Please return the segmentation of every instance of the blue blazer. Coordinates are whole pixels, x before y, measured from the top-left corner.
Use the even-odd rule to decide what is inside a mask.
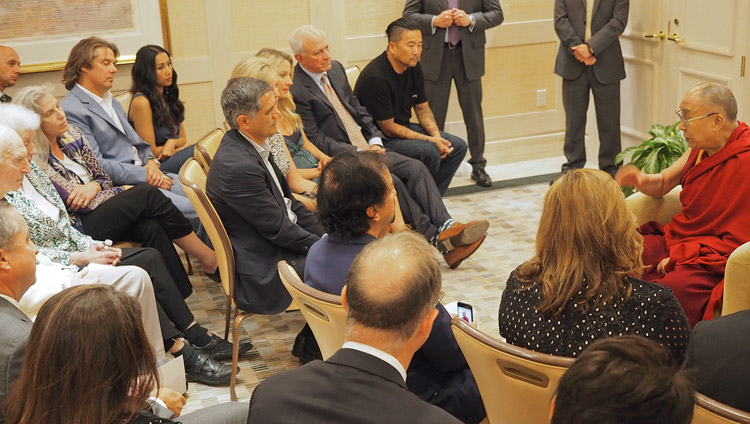
[[[147,175],[145,167],[133,165],[133,145],[137,149],[140,160],[145,164],[149,159],[154,157],[149,144],[143,141],[129,123],[119,102],[113,101],[112,105],[122,125],[124,132],[119,129],[101,106],[97,103],[76,84],[60,103],[67,116],[69,123],[78,127],[91,146],[106,173],[110,176],[115,185],[147,183]]]

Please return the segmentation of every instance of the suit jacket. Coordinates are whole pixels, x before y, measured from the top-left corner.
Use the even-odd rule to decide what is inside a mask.
[[[750,412],[750,364],[748,360],[750,356],[750,340],[747,336],[750,332],[750,310],[744,310],[720,318],[708,321],[702,321],[694,328],[688,348],[685,368],[692,368],[697,390],[707,396],[738,409]]]
[[[485,49],[486,39],[485,30],[500,25],[504,19],[503,13],[498,0],[459,0],[458,7],[475,18],[473,32],[467,27],[459,27],[461,36],[462,54],[466,78],[471,81],[478,79],[485,73]],[[447,28],[436,28],[435,33],[432,32],[432,18],[448,8],[448,0],[407,0],[403,13],[404,17],[408,17],[417,21],[422,32],[423,38],[423,50],[421,60],[425,79],[434,81],[438,79],[442,65],[442,58]]]
[[[248,423],[280,424],[301,422],[334,424],[341,423],[355,423],[366,424],[385,423],[436,424],[461,422],[442,410],[421,400],[407,390],[400,373],[389,364],[371,355],[351,349],[341,349],[325,362],[313,361],[302,367],[269,377],[256,388],[251,399]]]
[[[4,403],[6,397],[11,383],[16,380],[20,373],[29,335],[32,327],[32,322],[26,315],[4,298],[0,298],[0,322],[2,322],[2,328],[0,331],[0,406]],[[0,408],[0,423],[5,423],[5,418]]]
[[[98,103],[97,103],[76,84],[60,103],[67,116],[69,123],[75,125],[89,142],[94,153],[105,171],[116,185],[147,183],[147,174],[144,167],[133,164],[133,145],[137,149],[140,160],[145,164],[149,159],[154,157],[150,149],[150,145],[142,140],[128,122],[124,111],[118,101],[113,100],[112,105],[122,125],[124,132],[117,128],[111,118]]]
[[[292,300],[281,282],[277,270],[277,261],[284,260],[295,263],[298,258],[305,256],[310,246],[318,240],[323,231],[317,219],[298,201],[293,197],[285,178],[268,156],[284,193],[279,191],[273,179],[267,170],[259,153],[242,134],[235,129],[226,133],[215,156],[207,177],[207,194],[217,211],[226,229],[234,250],[237,274],[237,305],[249,313],[273,314],[283,311]],[[299,219],[295,225],[288,217],[284,197],[292,199],[292,209]]]
[[[331,156],[346,151],[356,151],[356,147],[351,145],[343,123],[335,111],[329,100],[314,80],[297,63],[294,74],[294,82],[290,90],[294,98],[297,113],[301,116],[306,134],[309,140],[325,153]],[[333,60],[331,69],[327,73],[328,80],[341,101],[357,123],[361,127],[364,138],[368,140],[374,137],[384,137],[365,108],[353,93],[344,69],[340,62]]]
[[[593,51],[597,61],[593,66],[593,72],[598,81],[603,84],[612,84],[625,78],[624,62],[618,37],[623,33],[628,20],[629,0],[595,0],[591,25],[591,37],[587,43]],[[554,22],[555,30],[561,42],[558,51],[554,71],[558,75],[566,79],[576,79],[583,72],[585,65],[576,59],[571,48],[584,43],[586,23],[586,0],[555,0],[554,13]]]

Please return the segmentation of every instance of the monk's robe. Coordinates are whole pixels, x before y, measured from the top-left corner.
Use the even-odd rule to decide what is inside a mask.
[[[644,236],[644,247],[643,260],[645,265],[653,265],[641,277],[649,281],[661,283],[671,288],[683,307],[693,327],[700,319],[711,319],[716,306],[720,308],[723,291],[723,278],[728,257],[737,247],[750,240],[750,127],[741,121],[723,148],[715,154],[708,156],[706,151],[692,150],[680,177],[680,182],[683,188],[680,194],[682,210],[671,222],[663,227],[657,223],[646,224],[639,229]],[[670,257],[665,276],[656,271],[656,265],[666,257]]]

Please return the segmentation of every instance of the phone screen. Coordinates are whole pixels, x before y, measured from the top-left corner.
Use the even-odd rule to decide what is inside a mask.
[[[457,315],[462,319],[470,323],[474,321],[473,316],[473,307],[469,304],[461,302],[457,302]]]

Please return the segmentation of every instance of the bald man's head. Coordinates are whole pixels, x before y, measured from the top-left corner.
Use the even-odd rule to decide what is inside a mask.
[[[20,60],[17,52],[12,48],[5,46],[0,46],[0,91],[4,92],[7,88],[16,84],[18,78],[21,73],[20,64]]]
[[[701,103],[705,104],[709,107],[714,109],[726,116],[728,121],[733,122],[737,120],[737,104],[734,95],[726,85],[714,82],[707,82],[699,85],[690,90],[687,94],[694,96]]]
[[[441,278],[440,267],[434,248],[428,244],[422,236],[411,232],[404,232],[390,235],[371,243],[357,256],[350,269],[347,280],[346,300],[348,307],[348,325],[356,324],[369,328],[391,332],[403,341],[407,340],[414,334],[425,315],[434,308],[438,300],[441,287]]]

